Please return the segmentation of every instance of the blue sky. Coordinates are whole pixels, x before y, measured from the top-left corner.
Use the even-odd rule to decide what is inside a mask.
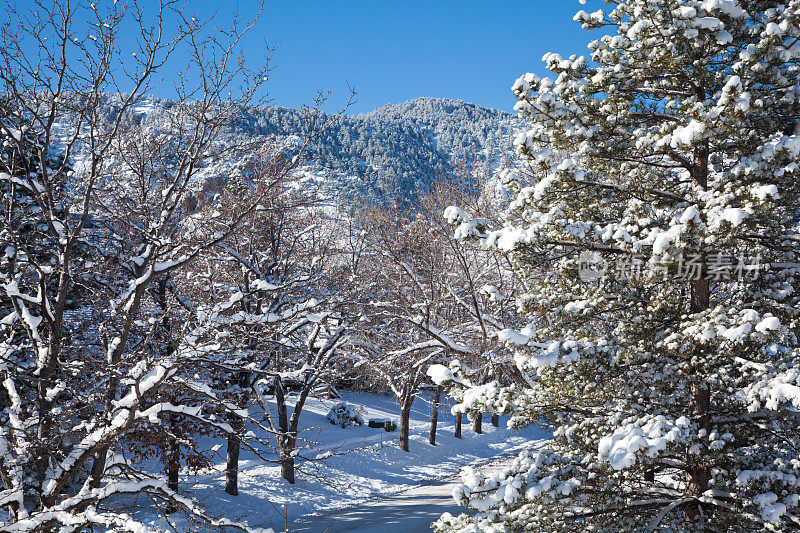
[[[273,70],[268,87],[276,105],[295,107],[310,103],[318,90],[333,91],[327,109],[332,110],[343,102],[348,82],[356,89],[358,101],[350,112],[363,112],[388,103],[396,103],[422,96],[449,97],[510,111],[514,103],[509,87],[519,75],[528,71],[545,74],[541,58],[546,51],[555,51],[567,56],[572,53],[585,53],[590,36],[571,19],[582,7],[577,0],[532,0],[526,1],[480,0],[268,0],[263,14],[245,43],[248,59],[258,59],[266,43],[279,46],[273,58]],[[191,0],[188,9],[203,17],[216,11],[222,24],[237,6],[243,17],[256,12],[260,2],[249,0]]]
[[[592,35],[579,27],[571,18],[578,9],[596,10],[600,0],[591,0],[589,7],[574,0],[266,0],[264,11],[242,43],[248,62],[258,63],[268,47],[276,47],[271,63],[273,70],[267,87],[274,104],[291,108],[311,104],[318,91],[332,91],[326,110],[333,111],[343,105],[348,95],[348,82],[357,92],[357,101],[349,113],[365,112],[388,103],[397,103],[422,96],[445,97],[474,102],[484,106],[511,111],[514,103],[509,88],[517,77],[528,71],[546,74],[541,58],[545,52],[554,51],[564,55],[588,53],[586,46]],[[237,9],[242,19],[252,19],[260,10],[261,0],[186,0],[185,15],[206,19],[213,16],[215,25],[228,28]],[[157,76],[164,81],[152,91],[160,97],[174,97],[173,87],[181,70],[187,68],[186,56],[178,53]],[[130,60],[127,50],[135,49],[135,32],[122,30],[119,43],[123,60]],[[146,18],[153,22],[155,2],[142,0]],[[19,7],[33,10],[33,4],[20,0]],[[6,17],[1,11],[0,22]],[[76,5],[88,5],[81,0]]]

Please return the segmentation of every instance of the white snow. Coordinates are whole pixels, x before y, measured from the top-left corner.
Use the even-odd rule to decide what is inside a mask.
[[[696,205],[692,205],[684,211],[679,220],[683,225],[691,221],[695,223],[701,223],[700,215]]]
[[[461,476],[450,476],[449,478],[427,482],[386,498],[377,499],[348,509],[338,509],[332,513],[317,517],[307,517],[297,522],[292,528],[292,532],[301,533],[315,533],[323,531],[327,533],[373,533],[377,531],[381,533],[429,533],[431,529],[431,522],[447,512],[457,515],[465,510],[454,499],[454,493],[461,481]],[[508,457],[490,463],[487,467],[492,470],[500,470],[511,462],[514,457]]]
[[[499,302],[503,300],[502,295],[496,286],[489,284],[484,284],[481,288],[481,292],[485,294],[490,302]]]
[[[756,187],[752,191],[752,195],[761,200],[765,200],[768,196],[776,199],[780,197],[777,186],[773,184],[768,185],[764,185]]]
[[[652,250],[653,255],[661,255],[666,251],[667,247],[678,239],[681,228],[680,226],[671,226],[668,230],[662,231],[658,231],[653,239]]]
[[[301,420],[301,441],[305,442],[298,456],[326,459],[301,466],[315,476],[297,473],[297,481],[293,486],[281,479],[278,464],[264,462],[243,448],[241,452],[238,496],[232,497],[223,491],[225,484],[225,438],[205,439],[200,443],[206,450],[218,446],[213,468],[196,475],[181,475],[181,487],[204,504],[212,515],[245,516],[251,525],[284,531],[284,514],[290,525],[302,516],[340,510],[376,497],[392,494],[408,489],[424,481],[454,474],[463,466],[493,457],[519,451],[550,435],[538,428],[530,427],[517,432],[505,428],[505,419],[501,420],[500,429],[484,422],[482,435],[474,434],[465,418],[461,440],[453,437],[454,421],[449,413],[452,403],[443,396],[439,412],[439,427],[436,447],[428,444],[430,393],[421,393],[412,407],[409,452],[400,451],[396,442],[400,431],[388,432],[365,425],[342,428],[327,421],[326,416],[332,407],[342,401],[365,408],[364,419],[399,420],[399,409],[393,397],[362,393],[343,392],[341,400],[308,399]],[[163,467],[154,461],[150,466],[154,471]],[[253,433],[263,437],[258,427],[251,426]]]
[[[736,0],[704,0],[702,4],[702,9],[706,10],[707,12],[718,11],[733,18],[739,18],[747,15],[747,13],[741,8]]]
[[[745,209],[739,208],[726,208],[723,212],[723,218],[731,223],[734,227],[740,225],[746,219],[749,214]]]
[[[497,333],[498,339],[502,343],[506,343],[519,345],[523,345],[527,344],[531,337],[518,331],[511,329],[504,329]]]
[[[436,364],[438,365],[432,365],[428,368],[427,375],[432,379],[434,383],[438,384],[442,384],[448,381],[455,380],[454,376],[451,370],[446,366]]]
[[[708,30],[720,30],[724,28],[724,24],[718,19],[714,17],[699,17],[692,19],[691,24],[696,27]]]
[[[769,331],[774,331],[780,329],[781,324],[778,318],[773,316],[771,316],[763,319],[755,326],[755,330],[760,333],[766,333]]]
[[[751,408],[758,408],[762,405],[767,409],[773,410],[778,409],[784,404],[790,405],[795,409],[800,409],[800,369],[796,368],[792,368],[763,380],[754,384],[747,389],[746,394],[750,400]]]
[[[720,44],[727,44],[733,41],[733,37],[729,32],[725,30],[722,30],[717,33],[717,42]]]
[[[601,438],[598,444],[598,451],[601,456],[605,457],[614,470],[621,470],[633,466],[636,462],[636,453],[657,453],[666,449],[667,444],[678,439],[683,431],[689,424],[688,419],[681,418],[672,423],[663,416],[657,416],[640,426],[636,425],[624,426],[617,430],[612,435]]]
[[[778,496],[771,492],[756,495],[753,500],[755,504],[759,506],[761,510],[760,512],[763,519],[768,522],[773,523],[779,522],[782,516],[786,511],[786,505],[782,503],[777,503]]]
[[[454,206],[448,206],[444,211],[443,215],[445,219],[449,224],[453,225],[462,223],[466,222],[470,220],[470,218],[465,211],[458,207]]]
[[[280,287],[261,279],[258,280],[253,280],[250,287],[254,290],[263,291],[273,291],[279,289]]]
[[[689,146],[702,139],[706,129],[706,125],[699,121],[693,119],[685,126],[679,126],[673,131],[671,145],[672,147],[685,146]]]

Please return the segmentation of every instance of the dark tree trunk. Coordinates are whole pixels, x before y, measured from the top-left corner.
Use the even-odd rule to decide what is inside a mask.
[[[98,488],[101,484],[107,458],[108,446],[104,445],[98,451],[93,461],[91,472],[90,487],[94,488]],[[104,413],[111,413],[116,396],[119,383],[119,375],[113,371],[110,373],[104,400]],[[115,366],[119,364],[130,333],[132,321],[127,320],[120,337],[121,341],[117,343],[117,347],[112,350],[110,363],[112,371]],[[131,304],[129,309],[137,309],[141,300],[143,289],[139,288],[134,294]],[[141,275],[141,270],[137,268],[136,273],[137,276]]]
[[[176,417],[171,414],[170,419],[171,432],[168,438],[167,469],[167,485],[170,490],[177,492],[179,488],[180,454],[180,446],[177,438],[174,433],[176,422]],[[167,514],[176,513],[178,509],[173,503],[168,503],[166,509]]]
[[[174,491],[178,491],[179,485],[180,453],[180,449],[179,444],[176,438],[170,435],[169,442],[168,471],[168,488]]]
[[[295,483],[295,462],[294,458],[291,454],[291,452],[287,453],[286,454],[286,450],[281,450],[280,458],[281,470],[281,475],[288,483],[293,484]]]
[[[491,419],[491,424],[495,427],[499,427],[499,422],[500,418],[498,414],[492,414]]]
[[[50,451],[47,446],[51,432],[52,418],[51,412],[52,404],[48,399],[47,392],[52,386],[54,381],[52,376],[53,372],[52,357],[48,357],[48,363],[41,370],[39,374],[38,385],[38,411],[40,414],[40,420],[37,429],[37,435],[40,445],[36,448],[35,452],[38,487],[41,492],[50,462]]]
[[[700,376],[690,384],[690,401],[689,406],[695,419],[700,427],[708,432],[711,428],[710,409],[710,390],[708,385]],[[699,463],[690,465],[687,471],[687,482],[686,491],[688,495],[700,497],[709,489],[711,477],[711,469],[709,463]],[[700,504],[692,503],[685,508],[684,513],[687,520],[694,521],[700,512]]]
[[[285,397],[280,376],[276,374],[274,382],[275,395],[277,408],[279,433],[277,437],[281,470],[281,475],[285,480],[291,484],[295,483],[294,459],[293,454],[295,441],[290,432],[288,413]]]
[[[104,447],[99,450],[94,459],[91,469],[91,473],[90,488],[99,488],[101,483],[105,465],[107,458],[107,448]]]
[[[431,414],[431,422],[429,440],[429,444],[436,446],[436,433],[437,429],[438,419],[439,406],[441,397],[442,388],[440,385],[436,387],[433,402]]]
[[[479,413],[474,417],[473,422],[473,429],[474,433],[478,434],[482,434],[482,413]]]
[[[238,495],[238,468],[240,447],[239,438],[235,433],[229,433],[227,440],[227,453],[226,476],[226,481],[225,492],[234,496]]]
[[[460,439],[462,438],[461,432],[462,430],[462,414],[458,413],[455,417],[454,437]]]
[[[400,448],[404,451],[409,452],[410,416],[410,412],[413,401],[413,397],[409,399],[405,398],[401,401],[400,426]]]
[[[174,353],[175,349],[172,339],[172,325],[168,311],[169,311],[167,299],[167,278],[163,278],[158,281],[154,291],[157,301],[162,312],[162,340],[165,347],[165,356],[168,357]],[[168,460],[168,488],[177,492],[179,480],[180,460],[180,447],[177,438],[177,426],[178,420],[175,415],[170,415],[169,419],[170,423],[169,449]],[[173,398],[171,403],[177,403],[177,399]]]
[[[37,429],[37,434],[39,445],[36,450],[36,460],[38,480],[38,487],[41,492],[51,461],[51,451],[48,446],[53,428],[53,400],[49,399],[49,392],[55,383],[59,369],[59,358],[62,340],[62,314],[67,292],[71,284],[71,279],[68,273],[62,272],[59,278],[59,287],[57,296],[55,313],[56,319],[52,324],[52,328],[49,334],[49,348],[44,366],[38,374],[37,393],[38,412],[40,417]],[[58,494],[53,494],[44,505],[49,507],[54,504]],[[13,308],[19,313],[16,303]]]
[[[226,483],[225,492],[231,495],[238,495],[238,472],[240,448],[240,434],[243,427],[243,420],[239,417],[235,415],[231,415],[231,426],[234,431],[228,434],[227,443]]]
[[[170,433],[168,439],[168,444],[169,448],[167,460],[168,488],[177,492],[179,487],[180,453],[180,446],[176,435],[177,425],[177,418],[174,414],[169,416],[170,426]]]
[[[702,372],[691,375],[689,405],[692,416],[701,428],[710,431],[711,427],[710,404],[711,393],[709,384]],[[706,463],[690,464],[687,473],[686,493],[690,496],[700,497],[709,489],[711,477],[711,465]],[[710,296],[710,290],[704,269],[698,279],[690,280],[690,314],[699,313],[709,308]],[[704,146],[695,149],[691,174],[694,185],[704,190],[707,188],[709,150],[707,142]],[[700,513],[700,503],[691,503],[684,507],[684,518],[689,521],[694,521]],[[695,85],[695,90],[697,98],[704,98],[705,91],[701,82]],[[699,353],[702,347],[696,346],[695,351]]]
[[[8,505],[9,521],[11,523],[15,523],[18,519],[18,510],[19,506],[18,502],[13,502]],[[11,485],[6,485],[9,486]]]

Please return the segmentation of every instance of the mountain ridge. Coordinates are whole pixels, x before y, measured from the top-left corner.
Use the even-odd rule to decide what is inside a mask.
[[[404,204],[410,202],[439,178],[457,171],[470,173],[493,172],[499,161],[508,156],[511,136],[519,123],[517,118],[508,113],[483,107],[473,103],[450,99],[423,97],[398,104],[386,104],[367,113],[339,116],[308,148],[308,158],[305,164],[325,174],[328,188],[336,193],[341,203],[350,203],[355,197],[385,203]],[[303,136],[303,110],[278,106],[271,106],[239,120],[228,129],[233,141],[240,135],[246,138],[256,135]],[[137,106],[137,111],[147,116],[171,105],[169,100],[151,97]],[[322,119],[335,116],[322,112]]]

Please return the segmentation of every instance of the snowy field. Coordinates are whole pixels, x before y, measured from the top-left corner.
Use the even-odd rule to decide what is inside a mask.
[[[534,426],[518,432],[505,429],[505,419],[501,419],[500,429],[491,426],[488,415],[484,417],[483,435],[473,434],[471,422],[464,418],[461,439],[453,438],[454,418],[449,411],[450,406],[443,397],[436,446],[428,444],[430,416],[429,396],[424,394],[415,401],[411,421],[410,452],[403,452],[396,445],[398,431],[389,432],[364,426],[343,428],[329,424],[325,417],[331,406],[341,400],[310,399],[306,404],[301,421],[305,438],[316,441],[315,452],[304,451],[302,455],[311,456],[330,450],[337,454],[347,450],[353,450],[343,455],[334,455],[320,462],[299,464],[296,483],[291,485],[281,478],[278,465],[265,462],[242,449],[239,479],[239,496],[231,496],[224,492],[225,478],[225,441],[216,442],[221,445],[214,470],[199,475],[181,476],[181,488],[201,501],[211,513],[245,521],[253,526],[271,527],[278,531],[288,530],[297,519],[305,515],[330,513],[375,498],[403,491],[427,480],[443,478],[459,471],[462,466],[484,462],[490,458],[516,452],[549,435]],[[393,397],[362,393],[343,392],[342,400],[364,406],[367,419],[399,419],[399,410]],[[195,530],[190,524],[181,525],[174,514],[169,521],[183,530]]]

